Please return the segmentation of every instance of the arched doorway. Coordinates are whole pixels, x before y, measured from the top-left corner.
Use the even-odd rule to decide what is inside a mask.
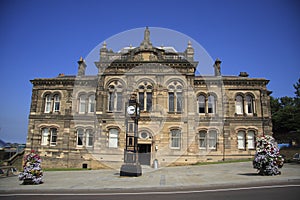
[[[142,130],[139,134],[138,145],[138,158],[141,165],[151,165],[151,161],[152,143],[152,134],[147,131]]]

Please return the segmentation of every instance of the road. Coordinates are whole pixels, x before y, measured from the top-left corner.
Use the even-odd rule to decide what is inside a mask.
[[[242,199],[245,200],[262,199],[266,200],[270,199],[275,200],[288,200],[299,199],[300,193],[300,185],[298,182],[297,184],[283,185],[270,186],[240,187],[241,188],[236,187],[217,189],[190,190],[180,191],[158,191],[154,192],[148,191],[130,191],[115,193],[103,192],[105,193],[75,194],[45,194],[47,193],[39,194],[9,194],[5,195],[0,193],[0,200],[47,200],[53,199],[60,200],[80,200],[84,199],[91,200],[148,200],[158,200],[162,199],[167,200],[177,200],[181,199],[196,200],[202,199],[209,200],[215,200],[219,199],[226,200],[238,200]]]

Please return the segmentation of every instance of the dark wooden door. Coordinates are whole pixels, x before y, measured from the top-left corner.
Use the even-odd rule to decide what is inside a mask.
[[[138,144],[138,158],[141,165],[150,165],[151,159],[151,144]]]

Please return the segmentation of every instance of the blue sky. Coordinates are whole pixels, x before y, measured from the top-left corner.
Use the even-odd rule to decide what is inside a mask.
[[[262,77],[270,80],[268,87],[274,97],[294,96],[293,84],[300,78],[300,66],[299,62],[300,54],[300,3],[296,0],[196,0],[155,0],[147,1],[129,0],[125,1],[69,0],[0,0],[0,45],[0,56],[2,76],[0,80],[1,88],[0,138],[8,142],[25,142],[26,138],[32,86],[29,80],[40,77],[56,77],[59,73],[72,74],[77,74],[77,61],[80,56],[86,57],[92,49],[111,36],[130,29],[145,27],[161,27],[174,30],[187,35],[202,45],[213,59],[219,57],[222,61],[222,75],[237,75],[242,71],[248,72],[251,77]]]

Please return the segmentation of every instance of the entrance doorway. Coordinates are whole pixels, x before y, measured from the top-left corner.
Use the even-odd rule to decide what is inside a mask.
[[[151,144],[138,144],[138,158],[141,165],[150,165],[151,159]]]

